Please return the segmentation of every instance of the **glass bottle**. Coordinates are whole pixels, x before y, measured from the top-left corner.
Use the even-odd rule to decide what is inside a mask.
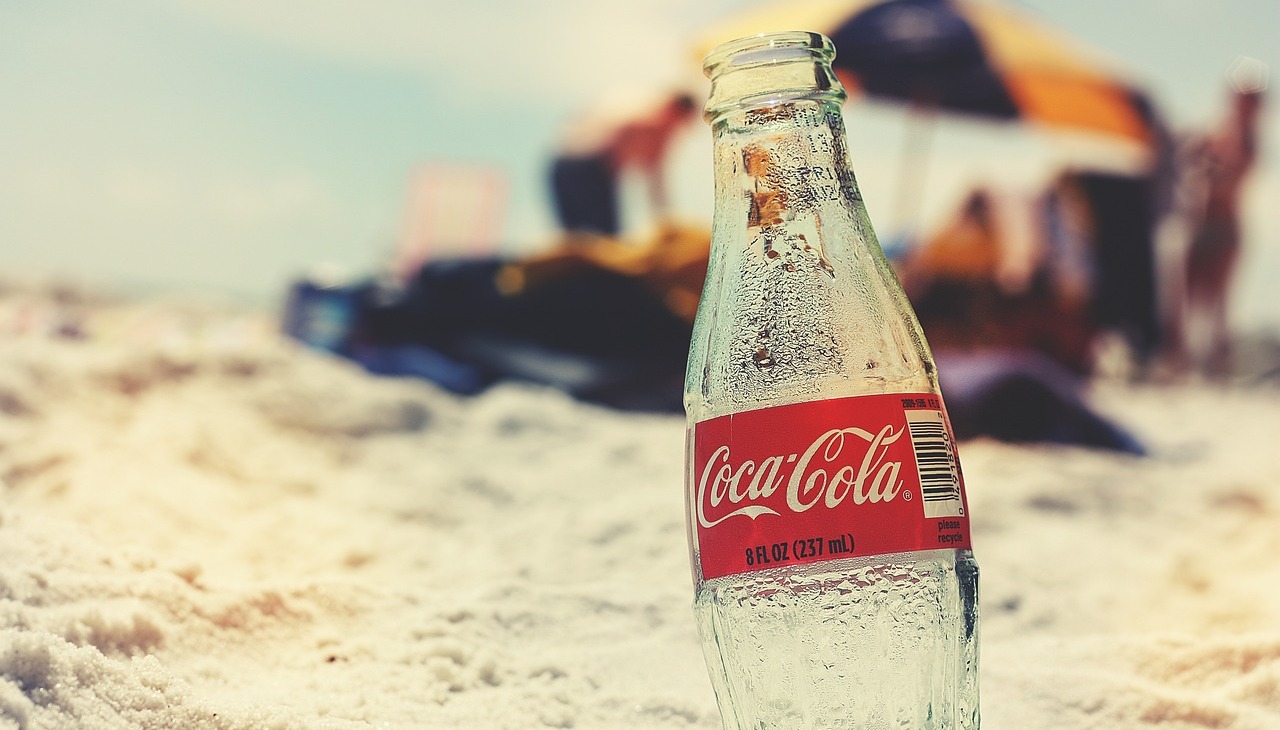
[[[716,47],[704,62],[713,86],[705,114],[713,129],[716,202],[710,263],[691,342],[684,398],[688,422],[687,512],[697,620],[724,728],[978,728],[978,568],[971,552],[963,484],[931,354],[912,308],[877,242],[850,166],[841,107],[846,94],[832,71],[833,45],[818,33],[788,32],[741,39]]]

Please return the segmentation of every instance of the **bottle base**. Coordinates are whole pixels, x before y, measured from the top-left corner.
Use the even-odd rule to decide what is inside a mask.
[[[701,584],[694,603],[705,656],[726,730],[872,728],[974,730],[979,727],[977,671],[978,661],[977,567],[969,551],[939,550],[851,559],[723,577]]]

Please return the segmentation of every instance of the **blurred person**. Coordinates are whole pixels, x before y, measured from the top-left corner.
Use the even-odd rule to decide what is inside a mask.
[[[1157,299],[1155,243],[1158,214],[1156,188],[1158,183],[1151,173],[1127,174],[1089,170],[1072,173],[1072,183],[1081,193],[1091,222],[1093,282],[1088,314],[1099,331],[1108,333],[1125,368],[1137,373],[1144,372],[1163,340]]]
[[[899,267],[900,278],[930,341],[936,349],[971,350],[1002,339],[998,310],[1001,297],[996,281],[1001,249],[992,194],[985,189],[980,188],[970,192],[950,221],[904,256]]]
[[[905,266],[908,278],[921,284],[938,280],[952,281],[975,285],[994,283],[1000,263],[1001,249],[992,193],[984,188],[978,188],[969,193],[952,220],[946,224],[914,254],[908,256]]]
[[[993,193],[984,188],[977,188],[968,194],[951,219],[902,257],[898,273],[931,342],[937,348],[971,349],[1004,339],[999,308],[1003,299],[997,279],[1002,257],[1002,230],[998,224]]]
[[[1085,400],[1085,376],[1090,370],[1095,327],[1093,316],[1093,230],[1086,200],[1070,174],[1065,174],[1035,201],[998,195],[982,187],[971,192],[948,223],[907,256],[900,268],[901,278],[935,353],[957,436],[987,435],[1010,442],[1040,441],[1081,444],[1141,455],[1143,447],[1130,435],[1093,411]],[[1016,204],[1034,203],[1030,222],[1041,234],[1029,242],[1018,241]]]
[[[1075,310],[1087,310],[1097,283],[1097,268],[1094,251],[1094,226],[1087,199],[1071,172],[1063,171],[1051,182],[1038,202],[1040,216],[1042,269],[1046,284],[1064,305]]]
[[[1241,222],[1242,193],[1247,176],[1257,158],[1258,119],[1261,111],[1262,89],[1232,91],[1228,113],[1217,129],[1189,141],[1185,152],[1184,191],[1189,227],[1183,260],[1181,302],[1171,331],[1173,356],[1177,365],[1201,369],[1208,374],[1222,375],[1229,368],[1230,344],[1228,305],[1231,285],[1242,247]]]
[[[1087,196],[1075,172],[1065,171],[1055,177],[1036,201],[1039,237],[1032,290],[1043,314],[1043,327],[1054,340],[1052,351],[1060,361],[1080,373],[1091,372],[1094,367],[1096,339],[1099,333],[1097,305],[1100,279],[1096,222]]]
[[[1081,195],[1064,179],[1038,201],[996,195],[982,187],[970,193],[953,218],[905,258],[899,270],[903,283],[934,349],[968,353],[983,351],[1036,352],[1073,372],[1085,374],[1091,370],[1091,346],[1095,330],[1092,309],[1092,227]],[[1035,202],[1036,208],[1027,222],[1039,233],[1025,242],[1014,224],[1025,217],[1008,208]]]
[[[571,125],[551,166],[551,190],[559,224],[574,243],[592,235],[615,236],[621,231],[620,181],[628,172],[638,172],[644,177],[651,211],[659,218],[670,208],[666,190],[664,162],[677,134],[695,119],[697,107],[692,96],[685,93],[676,93],[637,110],[622,109],[617,105],[606,105],[589,113]]]

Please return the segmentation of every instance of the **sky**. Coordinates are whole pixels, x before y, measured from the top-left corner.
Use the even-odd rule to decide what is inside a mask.
[[[331,263],[359,276],[383,265],[404,229],[410,182],[425,171],[472,171],[475,178],[499,182],[484,206],[498,252],[516,254],[549,245],[555,235],[544,171],[561,129],[574,114],[607,96],[679,85],[704,94],[694,40],[732,13],[759,4],[743,0],[615,2],[584,0],[450,3],[439,0],[0,0],[0,270],[64,275],[91,282],[176,290],[212,289],[269,302],[281,296],[286,282],[316,264]],[[1212,126],[1224,110],[1226,68],[1242,54],[1280,69],[1280,5],[1271,0],[1125,0],[1021,0],[1013,3],[1102,52],[1146,88],[1175,130]],[[975,179],[1025,187],[1041,178],[1073,148],[1028,128],[943,118],[928,128],[928,146],[907,178],[902,168],[913,120],[899,107],[860,102],[846,108],[851,153],[871,214],[884,237],[934,226]],[[1246,225],[1248,245],[1236,318],[1280,327],[1280,303],[1270,289],[1280,270],[1280,146],[1280,114],[1273,103],[1264,123],[1263,160],[1250,186]],[[708,223],[712,206],[709,132],[700,125],[680,139],[669,170],[678,216],[693,223]],[[916,214],[906,213],[899,190],[905,184],[922,191]]]

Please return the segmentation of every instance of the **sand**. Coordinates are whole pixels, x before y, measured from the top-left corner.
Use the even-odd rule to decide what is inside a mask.
[[[681,478],[683,420],[672,416],[624,414],[574,402],[557,392],[504,385],[473,399],[456,398],[420,381],[372,378],[350,364],[279,341],[263,317],[162,303],[134,304],[0,294],[0,728],[716,728],[718,718],[691,617]],[[985,728],[1277,728],[1280,720],[1280,391],[1273,386],[1133,385],[1098,383],[1092,401],[1150,446],[1146,459],[1065,447],[1022,447],[981,440],[962,443],[982,586],[982,704]]]

